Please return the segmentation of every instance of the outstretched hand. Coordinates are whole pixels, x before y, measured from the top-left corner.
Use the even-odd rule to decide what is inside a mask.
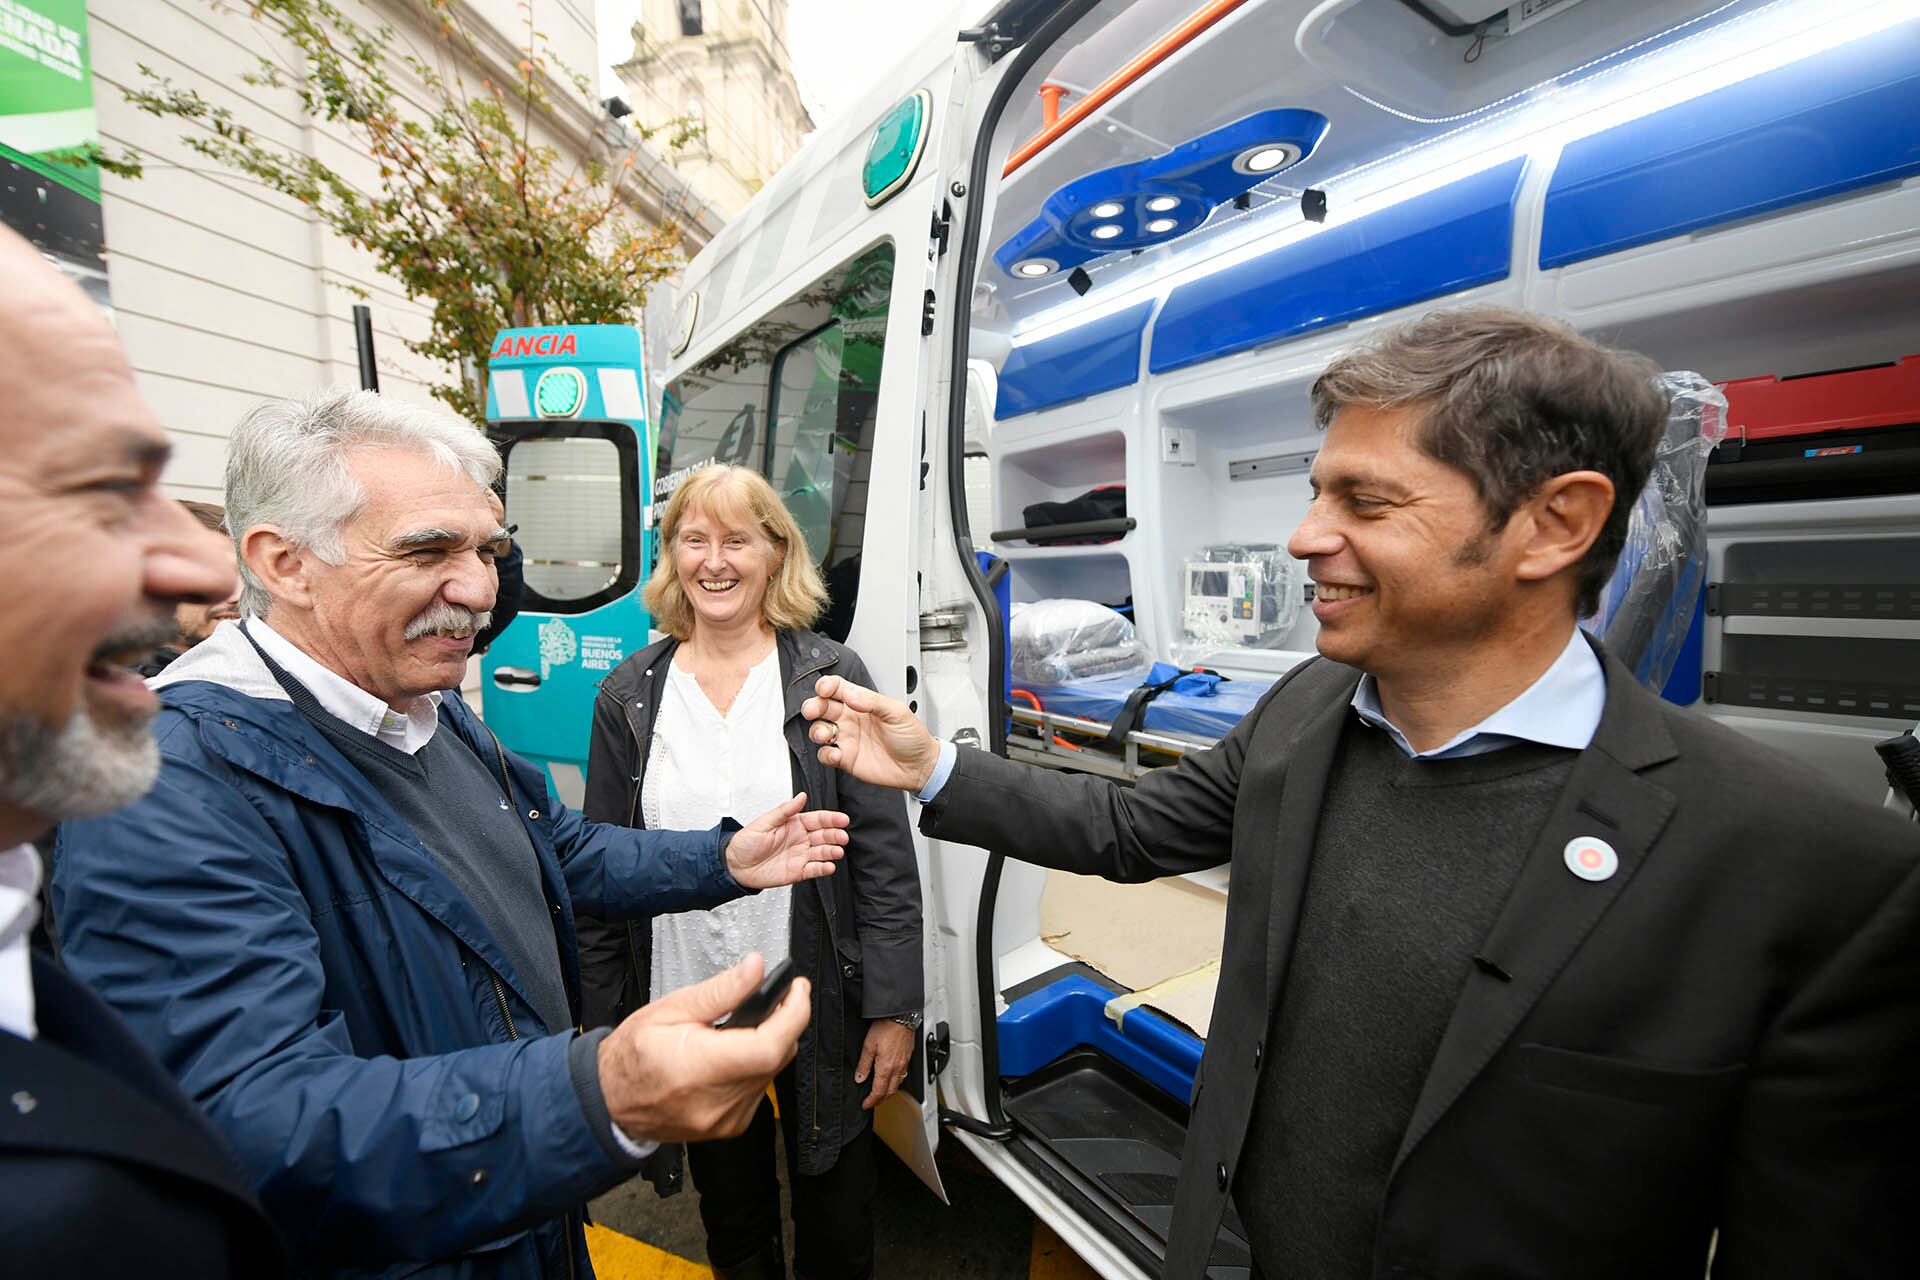
[[[737,883],[747,888],[763,889],[831,875],[847,841],[848,815],[838,811],[805,811],[806,795],[801,792],[734,833],[726,846],[726,867]]]
[[[736,1136],[748,1126],[772,1077],[794,1057],[798,1038],[812,1017],[809,981],[797,978],[778,1006],[755,1028],[716,1030],[712,1023],[733,1009],[756,988],[765,967],[759,954],[752,954],[731,970],[658,999],[630,1015],[599,1046],[598,1061],[602,1090],[612,1119],[633,1139],[663,1142],[696,1141]]]
[[[916,793],[924,789],[939,760],[939,744],[904,704],[837,676],[824,676],[815,685],[816,696],[803,701],[801,713],[810,722],[809,738],[820,747],[817,758],[866,782]]]

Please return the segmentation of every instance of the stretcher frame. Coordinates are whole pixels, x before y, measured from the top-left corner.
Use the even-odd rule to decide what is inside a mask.
[[[1017,728],[1006,740],[1008,758],[1047,767],[1090,773],[1130,783],[1156,768],[1173,764],[1190,751],[1207,750],[1218,741],[1140,730],[1129,732],[1117,750],[1107,741],[1111,724],[1055,712],[1009,705],[1009,716]],[[1085,740],[1078,743],[1066,743],[1062,735],[1071,735]],[[1143,750],[1162,758],[1142,759]]]

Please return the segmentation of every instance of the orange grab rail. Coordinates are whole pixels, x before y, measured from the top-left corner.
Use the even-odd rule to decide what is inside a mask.
[[[1009,176],[1122,91],[1143,77],[1168,58],[1244,4],[1248,0],[1212,0],[1147,48],[1064,112],[1047,122],[1041,130],[1011,154],[1003,169],[1003,178]]]

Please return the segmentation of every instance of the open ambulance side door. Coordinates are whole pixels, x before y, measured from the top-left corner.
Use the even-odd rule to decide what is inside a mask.
[[[943,436],[931,415],[944,414],[950,327],[965,323],[965,303],[954,299],[947,235],[965,191],[952,174],[972,154],[970,99],[998,78],[989,63],[958,37],[958,14],[902,61],[900,78],[877,90],[794,159],[689,267],[677,299],[674,347],[658,427],[653,510],[657,513],[686,474],[713,461],[754,466],[765,474],[799,521],[833,598],[818,630],[858,651],[880,691],[919,706],[926,697],[921,640],[931,592],[920,582],[933,530],[928,511],[943,504],[944,467],[929,452]],[[944,1200],[934,1154],[941,1130],[936,1078],[947,1051],[948,996],[943,979],[940,890],[923,841],[915,837],[923,897],[927,1003],[919,1043],[905,1083],[875,1113],[876,1132]],[[857,971],[858,955],[842,955],[847,974]],[[953,557],[950,542],[933,554]]]

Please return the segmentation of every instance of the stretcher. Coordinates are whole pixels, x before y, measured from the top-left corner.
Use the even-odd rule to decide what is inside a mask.
[[[1035,763],[1130,779],[1152,768],[1173,763],[1187,751],[1209,747],[1231,730],[1254,706],[1271,685],[1271,679],[1228,679],[1207,673],[1182,672],[1169,664],[1157,662],[1149,676],[1090,677],[1063,684],[1022,686],[1011,690],[1013,731],[1008,742],[1009,755]]]

